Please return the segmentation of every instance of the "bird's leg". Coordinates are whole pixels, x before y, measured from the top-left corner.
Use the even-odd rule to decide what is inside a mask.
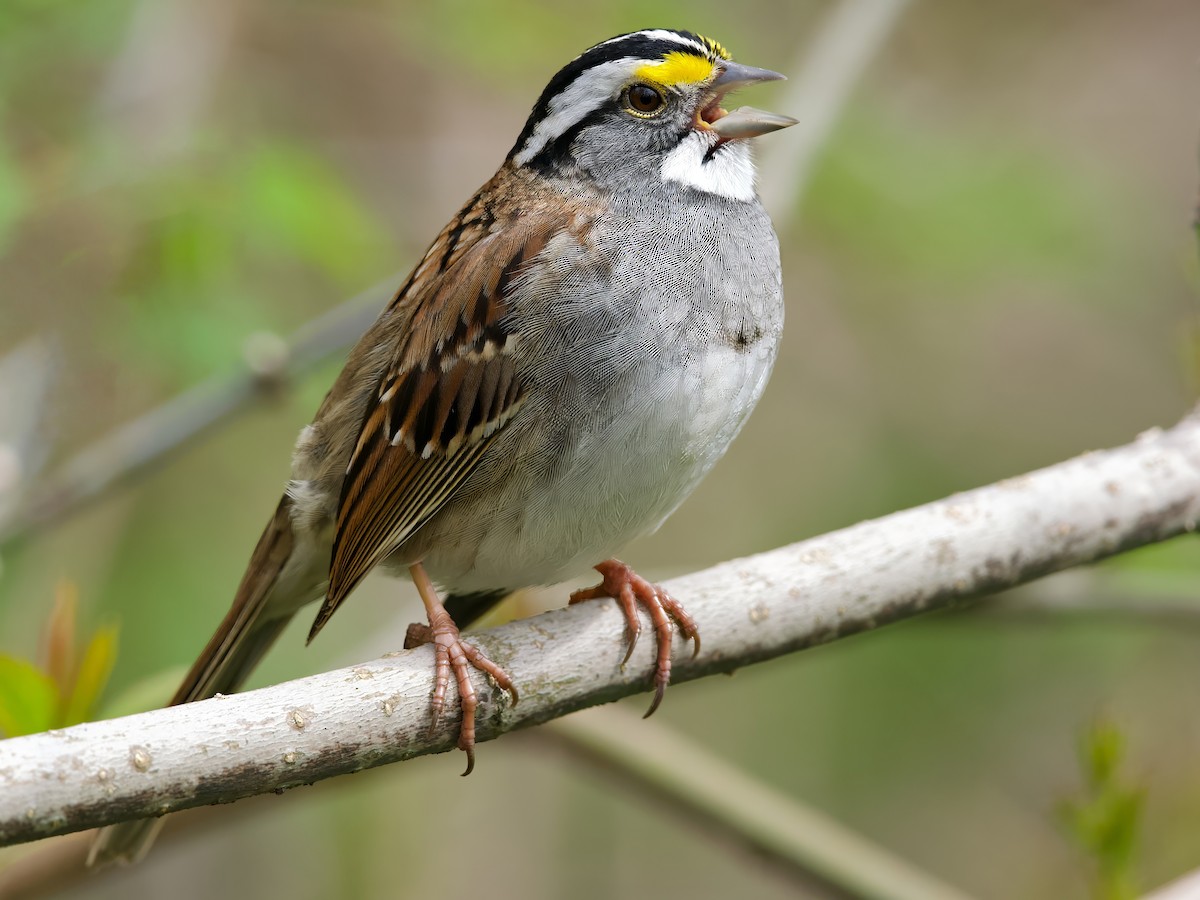
[[[435,648],[435,664],[434,687],[430,705],[432,715],[431,732],[439,725],[444,708],[450,673],[453,672],[460,697],[462,718],[457,746],[467,754],[468,763],[463,775],[469,775],[474,768],[475,721],[478,699],[470,677],[470,668],[474,667],[492,678],[499,688],[511,693],[514,705],[518,699],[518,694],[509,676],[480,650],[461,639],[460,631],[442,603],[435,588],[421,564],[417,563],[409,567],[410,574],[425,607],[429,625],[415,624],[409,626],[404,645],[407,650],[430,642]]]
[[[627,624],[628,634],[628,646],[622,665],[628,662],[641,631],[637,610],[638,603],[646,607],[655,631],[657,646],[657,655],[654,680],[655,696],[646,715],[651,715],[659,706],[670,678],[671,664],[672,619],[685,640],[694,640],[693,657],[700,652],[700,637],[697,624],[678,602],[660,587],[639,576],[627,565],[615,559],[610,559],[594,567],[602,576],[602,582],[594,587],[573,592],[570,597],[570,604],[597,598],[614,598],[620,604]]]

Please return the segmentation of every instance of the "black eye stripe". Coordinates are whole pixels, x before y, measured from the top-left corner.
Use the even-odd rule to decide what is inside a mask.
[[[607,111],[604,107],[594,111],[573,125],[539,151],[526,165],[544,173],[552,172],[556,167],[570,156],[571,147],[578,135],[586,128],[597,123]]]

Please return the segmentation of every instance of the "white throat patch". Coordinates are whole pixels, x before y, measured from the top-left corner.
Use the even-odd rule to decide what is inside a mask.
[[[743,140],[732,141],[721,147],[706,161],[705,157],[718,139],[715,134],[693,131],[673,150],[665,156],[661,165],[660,174],[664,181],[673,181],[698,190],[735,200],[750,201],[754,199],[755,170],[748,142]]]

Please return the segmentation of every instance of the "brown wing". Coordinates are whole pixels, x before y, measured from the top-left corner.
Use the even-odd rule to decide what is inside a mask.
[[[498,227],[478,195],[439,237],[393,303],[408,306],[406,328],[365,416],[340,495],[327,596],[309,634],[311,641],[345,597],[368,572],[430,519],[470,474],[496,433],[518,410],[524,397],[511,354],[518,338],[505,321],[510,291],[526,263],[539,253],[560,223],[527,218]]]

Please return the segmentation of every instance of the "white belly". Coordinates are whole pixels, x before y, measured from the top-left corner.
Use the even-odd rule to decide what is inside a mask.
[[[628,541],[656,530],[693,489],[727,448],[762,393],[775,354],[774,338],[740,350],[729,344],[711,345],[684,367],[661,369],[636,399],[616,416],[574,436],[573,446],[549,472],[534,472],[527,478],[518,474],[489,496],[484,516],[476,503],[461,515],[451,510],[436,524],[441,536],[430,544],[424,561],[432,576],[449,591],[464,592],[552,583],[574,576],[617,553]]]

